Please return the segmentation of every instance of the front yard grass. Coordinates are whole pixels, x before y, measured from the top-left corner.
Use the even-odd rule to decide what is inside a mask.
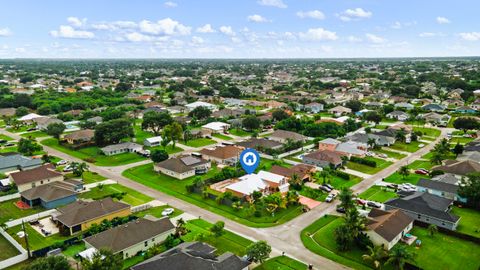
[[[198,148],[201,147],[214,144],[218,143],[214,140],[206,138],[198,138],[196,139],[188,140],[187,143],[182,142],[182,144],[184,144],[190,147]]]
[[[80,198],[88,199],[92,199],[96,200],[104,198],[116,193],[126,193],[121,200],[122,201],[129,204],[133,206],[141,205],[153,200],[154,199],[150,197],[137,191],[121,185],[119,184],[107,184],[109,185],[98,186],[94,188],[87,192],[81,193]]]
[[[416,185],[421,178],[425,178],[427,179],[431,178],[427,175],[422,175],[411,173],[407,176],[405,178],[397,172],[394,173],[386,178],[385,177],[385,182],[388,182],[398,184],[409,183],[415,185]]]
[[[83,148],[77,150],[73,150],[59,144],[57,139],[50,138],[41,141],[41,144],[48,146],[72,156],[76,157],[83,160],[94,159],[95,161],[93,163],[99,166],[118,166],[141,161],[146,159],[146,158],[134,153],[125,153],[109,156],[103,155],[100,150],[100,148],[96,146],[92,146]]]
[[[183,211],[172,207],[172,206],[167,205],[164,205],[160,206],[154,207],[138,212],[134,213],[135,216],[142,217],[149,215],[153,216],[157,218],[162,218],[162,211],[166,209],[167,208],[173,208],[174,210],[174,212],[168,216],[170,217],[168,218],[172,218],[180,215],[183,214]]]
[[[457,231],[480,238],[480,211],[468,208],[461,208],[454,206],[451,211],[451,213],[461,217],[459,224],[457,227]]]
[[[392,162],[385,160],[377,158],[371,157],[367,157],[364,159],[368,160],[375,161],[377,165],[376,167],[372,167],[362,164],[357,163],[350,161],[346,164],[346,167],[352,170],[353,170],[368,174],[374,174],[386,168],[392,164],[394,164]]]
[[[466,137],[452,137],[449,141],[450,144],[456,145],[457,143],[460,144],[464,145],[474,140],[476,138]]]
[[[335,189],[340,190],[344,187],[349,188],[357,184],[363,180],[363,179],[357,176],[351,175],[349,180],[346,180],[342,178],[335,175],[331,175],[331,176],[326,178],[327,183],[332,185]],[[319,184],[323,184],[323,178],[320,176],[318,176],[316,181]]]
[[[23,133],[19,136],[26,138],[32,138],[34,139],[44,137],[48,137],[49,135],[42,131],[38,131],[40,130],[31,132]]]
[[[31,215],[44,211],[46,210],[41,207],[37,207],[26,209],[22,209],[18,208],[15,204],[15,202],[19,201],[21,199],[13,199],[15,200],[10,200],[2,202],[0,202],[0,224],[4,223],[10,220],[13,220]]]
[[[260,217],[255,217],[244,208],[237,211],[231,207],[226,205],[218,205],[214,200],[208,199],[204,199],[199,193],[187,193],[186,186],[192,184],[196,176],[181,180],[176,179],[162,174],[156,173],[153,169],[153,164],[146,164],[125,170],[122,175],[128,178],[144,185],[193,204],[248,226],[255,227],[268,227],[278,225],[294,218],[302,213],[302,206],[295,206],[280,210],[273,216],[269,214],[265,211]],[[206,179],[210,178],[219,171],[217,168],[212,168],[208,173],[199,177]],[[273,161],[267,164],[265,159],[261,161],[260,168],[272,167]]]
[[[413,127],[413,131],[416,132],[422,132],[423,135],[431,137],[435,137],[435,138],[439,136],[441,132],[439,129],[432,128],[420,127]]]
[[[422,144],[426,145],[424,143],[416,141],[413,141],[410,143],[409,144],[398,141],[396,142],[388,148],[404,152],[408,152],[412,153],[417,151],[420,149],[419,145]]]
[[[307,269],[307,265],[303,263],[291,258],[287,256],[278,256],[270,259],[266,261],[262,264],[255,268],[253,269],[258,270],[303,270]]]
[[[14,139],[4,134],[0,134],[0,140],[3,140],[10,141]]]
[[[376,149],[372,152],[378,153],[385,154],[389,157],[392,158],[399,160],[407,156],[405,155],[397,152],[389,151],[381,148],[380,149]]]
[[[423,168],[424,169],[429,170],[435,165],[428,160],[415,160],[415,161],[409,164],[408,167],[409,168],[412,170],[415,170]],[[414,173],[413,171],[412,173]]]
[[[15,256],[19,254],[19,251],[5,238],[1,235],[0,236],[0,251],[1,249],[0,256],[0,261],[2,261],[11,257]]]
[[[220,139],[229,141],[234,139],[233,138],[223,134],[216,133],[212,135],[214,137]]]
[[[368,189],[360,194],[359,197],[363,199],[383,203],[388,200],[394,198],[398,197],[396,193],[389,190],[385,187],[381,186],[373,186]]]
[[[230,133],[235,136],[244,137],[251,136],[252,133],[241,129],[230,129],[229,132]]]
[[[103,176],[98,174],[99,173],[89,171],[85,171],[82,176],[82,181],[83,179],[84,184],[88,184],[92,183],[99,182],[106,180],[107,178]]]
[[[173,147],[173,144],[170,144],[165,147],[165,148],[161,146],[151,147],[146,147],[151,151],[155,149],[164,150],[165,150],[169,155],[181,152],[185,149],[183,149],[177,146]]]

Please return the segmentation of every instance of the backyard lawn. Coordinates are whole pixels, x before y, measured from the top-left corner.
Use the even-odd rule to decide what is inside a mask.
[[[28,209],[19,209],[14,203],[18,201],[20,199],[13,199],[15,200],[3,201],[5,202],[0,202],[0,224],[4,223],[10,220],[13,220],[31,215],[44,211],[46,210],[40,207],[36,207]]]
[[[377,153],[386,154],[388,157],[393,158],[398,160],[403,158],[407,156],[405,155],[397,152],[389,151],[381,148],[379,149],[375,149],[373,152]]]
[[[186,186],[192,184],[194,180],[197,176],[188,178],[183,180],[179,180],[153,171],[153,164],[147,164],[128,169],[122,173],[124,176],[137,182],[188,202],[246,225],[254,227],[266,227],[278,225],[294,218],[302,213],[302,206],[295,206],[280,210],[273,216],[264,211],[260,217],[255,217],[245,209],[241,209],[236,212],[232,207],[225,205],[218,205],[214,200],[208,199],[204,199],[199,193],[187,193]],[[214,167],[206,174],[199,177],[206,179],[210,178],[218,172],[218,169]],[[264,160],[261,161],[259,168],[264,168],[267,170],[275,162]]]
[[[170,155],[173,154],[183,151],[184,149],[181,148],[176,145],[177,146],[173,147],[173,144],[168,144],[164,149],[162,146],[150,147],[145,147],[151,151],[155,149],[164,150]]]
[[[430,179],[428,178],[431,178],[427,175],[422,175],[411,173],[407,176],[405,177],[401,175],[397,172],[394,173],[386,178],[385,177],[385,182],[395,183],[398,184],[409,183],[415,185],[416,185],[418,181],[422,178]]]
[[[307,265],[303,263],[289,257],[285,256],[277,256],[279,257],[274,257],[266,261],[262,264],[255,268],[253,269],[258,270],[305,270],[307,269]]]
[[[253,133],[245,131],[241,129],[230,129],[229,132],[230,133],[235,136],[244,137],[250,136]]]
[[[415,152],[420,149],[419,145],[422,144],[426,145],[424,143],[416,141],[413,141],[410,143],[409,144],[398,141],[394,143],[396,144],[391,145],[389,148],[400,151],[405,152],[411,152],[411,153]]]
[[[457,215],[461,217],[459,224],[457,227],[457,231],[480,238],[480,211],[472,209],[466,208],[461,208],[454,206],[451,211],[451,213]]]
[[[15,256],[19,254],[19,251],[5,238],[1,235],[0,236],[0,251],[1,249],[0,256],[0,261],[2,261],[11,257]]]
[[[84,193],[81,193],[80,198],[91,199],[98,200],[109,196],[110,195],[118,193],[126,193],[121,200],[122,201],[129,204],[133,206],[144,204],[154,199],[137,191],[121,185],[119,184],[110,184],[108,185],[98,186]]]
[[[79,158],[83,160],[93,159],[95,161],[93,163],[99,166],[117,166],[136,162],[141,161],[146,159],[146,158],[134,153],[125,153],[109,156],[103,155],[100,150],[99,147],[95,146],[87,147],[76,150],[73,150],[59,144],[57,139],[50,138],[41,141],[41,144],[48,146],[72,156]]]
[[[383,203],[388,200],[397,197],[397,195],[395,192],[387,190],[387,188],[380,186],[373,186],[368,189],[360,194],[359,197],[363,199]]]
[[[29,245],[32,251],[40,249],[71,238],[73,238],[76,236],[63,236],[59,233],[45,237],[32,228],[30,224],[27,223],[25,224],[26,232],[28,235],[28,239]],[[20,238],[17,236],[17,232],[22,231],[22,225],[18,225],[8,229],[8,233],[19,243],[25,248],[26,246],[24,238]]]
[[[351,161],[347,162],[346,167],[353,170],[368,174],[374,174],[386,168],[392,164],[394,164],[392,162],[382,159],[371,157],[367,157],[364,159],[368,160],[375,161],[377,165],[376,167],[372,167],[362,164],[356,163]]]
[[[198,139],[188,140],[187,143],[181,142],[183,144],[188,145],[186,146],[197,148],[213,144],[214,144],[218,143],[214,140],[206,138],[196,138]]]

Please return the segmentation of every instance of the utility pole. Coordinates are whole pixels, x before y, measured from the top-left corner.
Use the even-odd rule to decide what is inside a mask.
[[[28,235],[25,229],[24,219],[23,221],[22,219],[22,227],[24,234],[26,246],[28,258],[31,258],[31,256],[29,244],[28,239]]]

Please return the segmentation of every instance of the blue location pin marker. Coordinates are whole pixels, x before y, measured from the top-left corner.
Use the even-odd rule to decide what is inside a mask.
[[[240,161],[241,165],[245,171],[249,174],[253,173],[258,166],[260,162],[260,157],[257,151],[253,149],[249,148],[243,151],[240,155]]]

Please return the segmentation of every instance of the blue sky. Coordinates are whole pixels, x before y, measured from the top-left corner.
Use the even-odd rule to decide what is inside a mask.
[[[0,20],[0,58],[24,57],[61,58],[274,58],[387,57],[480,56],[480,1],[476,0],[311,0],[200,0],[94,0],[71,1],[51,0],[44,1],[24,0],[4,0]]]

